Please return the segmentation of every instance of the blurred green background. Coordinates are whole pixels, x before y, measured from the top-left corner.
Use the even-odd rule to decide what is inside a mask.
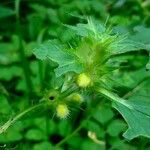
[[[1,0],[0,3],[0,126],[13,115],[23,110],[36,103],[43,93],[44,89],[49,87],[54,75],[53,70],[54,66],[49,64],[49,62],[44,63],[36,59],[31,52],[36,45],[46,40],[51,39],[59,38],[66,43],[70,40],[70,35],[64,24],[74,25],[79,22],[83,22],[82,17],[91,16],[104,23],[107,22],[108,26],[115,26],[116,31],[123,33],[138,31],[136,39],[143,41],[148,45],[150,42],[150,12],[150,0]],[[64,120],[60,120],[54,117],[47,111],[41,109],[29,115],[24,119],[15,123],[8,131],[0,135],[0,150],[85,150],[150,150],[150,140],[146,138],[140,137],[130,141],[128,141],[122,137],[122,133],[127,129],[127,125],[119,113],[110,107],[111,103],[102,100],[94,110],[92,117],[87,121],[83,119],[91,112],[90,108],[85,112],[85,107],[83,104],[82,109],[75,109],[68,119]],[[116,79],[118,94],[122,96],[132,89],[135,85],[139,83],[145,78],[149,76],[149,72],[145,71],[145,66],[149,58],[147,51],[140,51],[133,54],[131,53],[121,56],[124,60],[128,60],[123,65],[131,66],[121,70],[121,76],[116,75]],[[83,128],[76,132],[76,130],[81,123],[83,124]],[[97,99],[101,98],[99,95]],[[87,96],[87,101],[89,100]]]

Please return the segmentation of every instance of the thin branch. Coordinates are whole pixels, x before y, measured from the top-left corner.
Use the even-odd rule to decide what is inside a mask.
[[[10,118],[4,125],[0,127],[0,134],[4,133],[6,130],[18,120],[24,116],[26,114],[44,105],[46,103],[40,103],[42,104],[38,104],[27,109],[17,115],[13,118]]]

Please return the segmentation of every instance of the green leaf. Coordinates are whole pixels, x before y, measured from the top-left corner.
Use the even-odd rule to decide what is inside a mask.
[[[131,101],[129,99],[128,101],[118,97],[119,96],[115,95],[108,91],[104,89],[100,89],[100,93],[101,93],[107,97],[108,98],[114,101],[113,106],[114,107],[119,111],[122,115],[126,121],[129,127],[125,133],[122,135],[126,138],[130,140],[136,137],[141,136],[149,137],[150,139],[150,129],[149,131],[150,123],[150,102],[148,99],[144,99],[145,96],[149,96],[147,95],[143,96],[139,99],[135,99]],[[146,86],[150,85],[150,81],[148,81],[145,86],[145,88],[149,88]]]
[[[101,124],[105,124],[109,122],[107,121],[109,121],[113,118],[114,114],[111,108],[107,106],[100,106],[95,113],[94,112],[93,118],[100,122]]]
[[[142,68],[142,69],[135,70],[131,72],[127,72],[127,71],[120,73],[122,72],[118,72],[114,78],[114,80],[118,83],[123,87],[126,87],[130,89],[135,87],[138,83],[142,81],[146,78],[150,77],[150,76],[149,72],[144,69],[146,68]],[[141,61],[140,62],[141,64]]]
[[[105,134],[103,130],[100,126],[100,125],[90,120],[86,121],[83,123],[83,127],[88,131],[91,131],[96,133],[96,135],[100,137],[104,137]]]
[[[0,134],[0,142],[2,143],[6,143],[6,141],[9,142],[15,142],[21,140],[23,137],[22,133],[21,135],[21,130],[23,126],[23,124],[19,123],[17,123],[17,124],[9,129],[8,130],[8,131],[2,134]]]
[[[6,122],[1,126],[0,127],[0,134],[4,133],[6,130],[20,119],[24,117],[30,117],[26,114],[31,113],[36,113],[37,115],[37,112],[42,112],[38,110],[45,110],[46,109],[47,111],[48,107],[47,109],[48,105],[45,103],[40,103],[38,104],[33,106],[28,108],[28,109],[25,110],[20,113],[14,117],[12,119],[12,117]]]
[[[76,135],[76,136],[71,137],[71,139],[67,141],[67,144],[75,149],[78,149],[78,145],[80,145],[82,140],[82,137],[80,135]]]
[[[137,42],[132,40],[126,39],[123,40],[119,42],[116,42],[116,44],[113,44],[112,48],[113,52],[113,54],[120,54],[132,51],[138,51],[142,49],[145,49],[146,47],[143,43]],[[122,38],[124,38],[123,36]]]
[[[84,139],[82,143],[81,144],[80,149],[83,150],[93,149],[94,150],[105,150],[105,144],[98,144],[89,139]]]
[[[89,18],[87,19],[88,23],[86,24],[82,24],[80,23],[75,26],[67,25],[65,25],[65,26],[74,31],[75,34],[81,36],[85,37],[90,36],[92,36],[98,34],[104,33],[106,29],[104,25],[103,25],[98,21],[91,18]]]
[[[48,118],[42,117],[44,118],[36,118],[34,121],[35,126],[43,132],[46,133],[44,132],[48,132],[50,134],[55,134],[53,133],[57,132],[56,126],[54,122]]]
[[[0,79],[7,80],[8,81],[12,79],[13,77],[17,76],[21,76],[22,72],[21,68],[17,66],[13,66],[9,67],[1,68],[1,70]]]
[[[142,112],[141,112],[135,108],[131,109],[127,107],[126,106],[119,103],[115,103],[114,106],[122,115],[128,124],[129,127],[128,130],[122,135],[126,138],[130,140],[131,140],[136,137],[141,136],[145,136],[150,138],[150,132],[149,128],[150,124],[150,116],[148,116]],[[144,102],[143,104],[143,108],[146,107]],[[130,105],[132,106],[131,103]]]
[[[45,136],[43,135],[45,135],[41,130],[37,129],[31,129],[27,131],[26,136],[25,134],[26,139],[31,140],[39,141],[45,139]]]
[[[144,50],[150,51],[150,37],[149,39],[150,32],[150,28],[147,28],[143,26],[136,26],[134,29],[134,34],[133,32],[130,36],[129,34],[129,38],[132,42],[131,46],[129,43],[129,48],[127,47],[128,49],[135,50],[146,49]]]
[[[55,71],[57,77],[58,77],[66,73],[67,72],[73,71],[77,73],[79,73],[83,70],[82,65],[77,57],[68,53],[65,49],[64,46],[61,45],[57,42],[53,41],[49,41],[45,43],[40,45],[35,49],[34,48],[33,52],[36,56],[38,58],[42,60],[46,60],[47,58],[55,62],[59,65]]]
[[[83,37],[92,37],[94,40],[96,44],[97,40],[99,42],[104,46],[107,45],[107,49],[108,48],[110,53],[114,55],[128,52],[133,51],[139,51],[139,50],[147,48],[145,44],[140,42],[141,41],[136,41],[128,36],[125,35],[127,34],[119,34],[114,32],[110,32],[112,31],[108,29],[106,30],[105,26],[103,25],[99,22],[90,18],[89,20],[88,18],[88,23],[86,24],[78,24],[75,26],[66,25],[69,29],[73,30],[75,34],[80,36]]]
[[[125,140],[123,140],[117,137],[113,137],[109,139],[109,143],[111,146],[111,148],[109,149],[114,150],[121,150],[119,149],[124,150],[137,150],[136,146],[135,148],[134,145],[130,145],[129,142],[125,142]]]
[[[3,115],[9,115],[11,112],[11,108],[8,101],[7,100],[5,96],[1,95],[0,96],[0,104],[1,102],[0,107],[0,113],[1,117]]]
[[[60,135],[64,137],[68,135],[69,135],[69,134],[71,130],[70,122],[66,120],[65,121],[61,121],[58,125],[58,128],[57,133],[58,131]]]
[[[145,44],[145,48],[150,51],[150,28],[147,28],[143,26],[138,26],[134,28],[135,34],[130,37],[135,41]]]
[[[149,60],[147,64],[146,65],[146,70],[150,70],[150,52],[149,55]]]
[[[118,136],[124,129],[126,125],[125,124],[122,120],[116,119],[117,120],[113,120],[109,125],[107,129],[107,133],[112,136]]]
[[[15,14],[15,13],[12,9],[2,6],[0,6],[0,19],[6,17],[8,17]]]
[[[33,150],[48,150],[52,149],[52,145],[48,142],[47,141],[40,143],[36,144],[33,146]]]

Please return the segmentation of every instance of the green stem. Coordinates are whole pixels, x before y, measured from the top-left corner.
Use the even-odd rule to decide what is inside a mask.
[[[104,96],[111,100],[115,102],[117,102],[124,105],[125,106],[131,109],[132,109],[134,108],[125,101],[127,100],[125,100],[122,98],[121,98],[117,95],[113,93],[112,93],[109,91],[103,88],[101,88],[97,90],[99,93],[103,94],[103,96]]]
[[[38,66],[39,78],[40,83],[41,87],[41,91],[43,88],[43,63],[40,59],[38,62]]]
[[[46,103],[40,103],[42,104],[38,104],[25,110],[17,115],[12,119],[9,119],[4,125],[0,127],[0,134],[4,133],[6,130],[18,120],[28,113],[44,105]]]
[[[43,71],[44,67],[43,62],[40,60],[39,59],[38,64],[39,78],[40,83],[41,87],[41,91],[44,87],[43,87],[44,73]],[[45,29],[42,29],[37,38],[37,43],[40,44],[41,44],[41,43],[43,39],[44,34],[47,28],[43,28]]]
[[[62,98],[64,98],[68,96],[73,93],[78,91],[78,87],[72,86],[74,87],[71,87],[64,92],[62,94]]]
[[[136,87],[133,88],[132,93],[131,91],[126,94],[121,98],[107,90],[102,88],[97,90],[99,92],[105,96],[106,97],[113,101],[118,102],[126,106],[131,109],[133,109],[132,106],[128,105],[124,99],[123,98],[127,98],[134,92],[138,90],[136,89],[139,89],[139,86],[141,87],[143,84],[143,82],[141,82],[140,85],[136,86]],[[72,132],[73,133],[69,135],[57,144],[55,146],[53,150],[63,144],[73,136],[79,131],[80,131],[82,127],[82,123],[77,129]],[[87,121],[91,118],[93,113],[91,113],[90,117],[89,115],[87,119],[84,119]],[[96,110],[96,109],[97,108],[93,109]]]
[[[29,96],[30,97],[31,97],[31,93],[33,90],[32,82],[30,78],[30,72],[29,63],[26,58],[25,52],[23,46],[22,39],[21,30],[21,26],[19,16],[19,8],[20,0],[16,0],[15,3],[16,18],[17,24],[17,29],[19,40],[19,49],[21,62],[25,77],[27,88],[27,92]]]
[[[67,141],[69,141],[67,140],[74,136],[77,132],[81,130],[82,126],[82,124],[80,125],[70,134],[65,138],[55,145],[53,149],[54,150],[59,147],[59,146],[63,144]]]
[[[145,83],[146,80],[147,82],[148,78],[144,78],[143,80],[138,83],[135,87],[122,97],[125,98],[125,99],[131,96],[132,96],[132,94],[137,92]]]
[[[81,123],[74,131],[65,138],[55,145],[53,149],[51,150],[54,150],[62,145],[72,137],[78,132],[82,129],[83,125],[83,123]],[[91,110],[91,114],[86,118],[84,122],[86,122],[86,121],[90,120],[93,115],[93,114],[96,110],[96,108],[94,108]],[[98,105],[97,106],[98,108]]]

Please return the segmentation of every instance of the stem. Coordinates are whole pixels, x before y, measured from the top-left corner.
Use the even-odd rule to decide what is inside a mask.
[[[45,134],[48,138],[49,134],[49,119],[46,115],[45,119],[46,127],[45,125],[46,131],[45,129]]]
[[[12,119],[12,118],[7,121],[4,125],[0,127],[0,134],[1,134],[7,130],[11,125],[21,118],[26,114],[44,105],[46,103],[41,103],[43,104],[38,104],[27,109],[22,112],[16,116]]]
[[[126,93],[123,98],[118,97],[120,96],[113,94],[115,93],[111,93],[111,92],[107,90],[102,88],[97,91],[99,92],[109,99],[114,101],[115,102],[119,103],[125,106],[129,109],[135,111],[136,109],[136,111],[145,115],[148,117],[149,117],[149,115],[141,110],[135,107],[134,106],[133,104],[128,102],[127,100],[123,99],[125,97],[129,97],[130,96],[136,91],[140,88],[138,87],[140,87],[145,83],[141,82],[143,83],[139,84],[135,87],[133,89],[131,93],[129,91],[127,94]]]
[[[144,78],[146,79],[143,79],[140,83],[136,85],[133,89],[123,96],[124,99],[125,97],[125,99],[129,97],[134,93],[138,91],[145,83],[146,80],[148,80],[148,78]]]
[[[29,63],[26,58],[25,52],[23,46],[22,39],[21,30],[21,26],[19,18],[19,8],[20,0],[16,0],[15,3],[16,18],[17,26],[17,31],[19,39],[19,48],[20,58],[21,62],[25,77],[27,88],[27,92],[29,97],[31,97],[31,93],[33,89],[32,82],[30,78],[30,72]]]
[[[77,132],[81,130],[82,126],[82,124],[80,124],[74,131],[65,138],[55,145],[53,149],[54,150],[59,147],[59,146],[63,144],[69,139],[74,136]]]
[[[83,124],[81,123],[74,131],[65,138],[55,145],[53,149],[51,150],[54,150],[63,144],[76,134],[76,133],[82,129]],[[92,117],[94,112],[95,112],[97,107],[98,107],[98,104],[96,108],[94,108],[91,110],[91,114],[84,120],[87,121],[90,119],[92,118],[90,117]]]
[[[39,78],[40,83],[41,87],[42,90],[43,88],[43,63],[40,59],[38,62],[38,66]]]
[[[43,88],[43,80],[44,76],[43,78],[44,75],[43,70],[44,66],[42,61],[40,60],[39,59],[38,64],[39,78],[40,83],[41,87],[42,90]],[[43,36],[46,30],[46,28],[44,28],[39,34],[37,38],[37,43],[40,44],[41,44],[42,40],[43,40]]]
[[[122,98],[121,98],[113,93],[112,93],[109,91],[103,88],[101,88],[97,91],[99,92],[109,99],[119,103],[131,109],[135,109],[130,105]]]
[[[131,94],[139,89],[139,85],[140,87],[144,84],[142,83],[146,80],[143,80],[142,82],[135,87],[133,88],[134,89],[123,96],[124,97],[122,98],[120,98],[116,95],[110,92],[105,89],[101,89],[103,88],[96,90],[111,100],[116,101],[114,102],[118,102],[126,106],[131,109],[133,109],[132,106],[128,105],[125,100],[123,98],[125,98],[129,97],[130,95],[131,97]],[[55,146],[53,150],[54,150],[58,147],[63,144],[73,136],[79,131],[80,131],[82,127],[82,123],[80,126],[79,124],[79,127],[75,129],[72,133],[62,140],[57,144]],[[92,116],[93,113],[91,113],[91,115],[86,119],[84,120],[89,120]],[[93,109],[96,110],[96,109],[97,108]]]
[[[62,98],[64,98],[68,96],[73,93],[78,91],[78,87],[72,86],[74,87],[71,87],[64,92],[62,94]]]

